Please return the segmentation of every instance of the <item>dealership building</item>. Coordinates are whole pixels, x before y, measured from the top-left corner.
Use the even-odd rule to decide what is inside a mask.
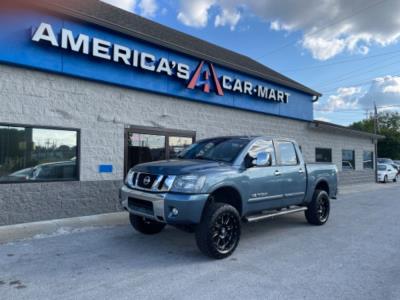
[[[34,4],[1,4],[0,17],[0,225],[113,212],[119,210],[118,191],[129,168],[139,163],[157,160],[175,158],[178,152],[198,139],[224,135],[261,135],[294,138],[298,142],[307,162],[332,162],[338,166],[341,185],[374,180],[374,146],[380,136],[353,130],[338,125],[313,120],[313,105],[321,95],[317,92],[274,71],[250,58],[153,22],[96,0],[74,1],[38,1]]]

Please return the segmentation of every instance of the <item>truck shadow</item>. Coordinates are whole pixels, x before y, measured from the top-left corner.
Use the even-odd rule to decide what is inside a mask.
[[[119,246],[115,249],[121,253],[114,253],[120,257],[124,257],[132,263],[144,261],[160,264],[172,264],[180,263],[191,264],[201,262],[206,262],[211,260],[202,255],[197,248],[194,234],[184,232],[172,227],[168,227],[161,233],[156,235],[150,236],[143,235],[134,231],[130,226],[124,226],[121,233],[112,237],[114,244]],[[271,241],[275,243],[280,239],[284,239],[287,232],[303,232],[305,227],[310,227],[305,220],[303,215],[293,216],[282,216],[277,218],[250,224],[243,224],[242,229],[242,234],[239,248],[243,245],[260,244],[260,239],[268,245]]]

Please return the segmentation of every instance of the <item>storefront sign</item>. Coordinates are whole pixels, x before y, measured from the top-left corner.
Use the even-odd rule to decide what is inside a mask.
[[[33,29],[31,41],[38,43],[42,43],[74,52],[104,60],[110,61],[121,64],[148,72],[151,72],[166,76],[174,77],[179,80],[186,82],[188,89],[202,88],[204,93],[210,93],[212,89],[217,96],[224,96],[224,91],[239,94],[246,95],[270,101],[281,103],[288,103],[290,94],[281,90],[226,75],[218,76],[217,72],[213,64],[202,61],[198,64],[197,68],[193,71],[188,64],[163,57],[159,57],[152,53],[132,49],[126,46],[106,40],[80,33],[76,34],[72,30],[65,28],[61,28],[60,32],[56,32],[51,24],[42,22],[38,27]]]

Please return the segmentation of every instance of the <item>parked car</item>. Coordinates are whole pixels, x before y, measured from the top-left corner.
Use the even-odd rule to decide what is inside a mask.
[[[176,160],[161,161],[137,165],[130,170],[120,191],[120,200],[122,205],[130,214],[130,222],[137,231],[146,234],[157,234],[168,224],[195,233],[198,248],[207,256],[218,259],[227,257],[233,253],[239,243],[242,222],[253,222],[277,216],[304,211],[307,221],[314,225],[324,225],[329,218],[331,198],[336,198],[337,190],[337,167],[332,164],[306,164],[296,142],[289,139],[274,139],[266,137],[246,137],[241,136],[212,138],[200,141],[181,152]]]
[[[387,183],[390,181],[396,182],[397,181],[398,171],[390,164],[378,164],[378,181],[381,182]]]
[[[11,174],[0,177],[0,182],[16,182],[25,181],[29,180],[32,176],[33,170],[33,168],[27,168],[25,169],[19,170]]]
[[[388,158],[377,158],[378,165],[379,164],[392,164],[394,163],[392,159]]]

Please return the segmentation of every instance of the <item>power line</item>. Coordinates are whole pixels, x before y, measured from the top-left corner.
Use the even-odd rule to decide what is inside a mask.
[[[337,20],[328,24],[313,32],[306,34],[305,37],[314,35],[334,25],[338,24],[359,14],[369,9],[379,5],[383,3],[388,0],[383,0],[374,3],[368,6],[366,6],[352,14],[345,17]],[[293,38],[292,40],[285,44],[279,47],[274,50],[270,51],[263,55],[255,59],[260,59],[270,54],[278,52],[278,51],[287,47],[297,42],[297,40],[293,43]]]
[[[400,53],[400,49],[395,51],[387,52],[374,55],[372,55],[360,58],[355,58],[343,60],[339,60],[339,61],[322,64],[315,64],[307,67],[281,70],[281,72],[289,72],[306,71],[312,69],[316,69],[330,66],[343,64],[372,59],[378,57],[390,55]]]
[[[399,62],[398,59],[399,59],[397,56],[395,61],[391,61],[389,64],[385,64],[380,66],[368,69],[361,68],[354,71],[348,73],[344,76],[338,76],[340,77],[333,78],[328,81],[322,83],[322,86],[318,87],[321,89],[328,87],[351,78],[356,78],[360,76],[355,76],[350,74],[355,74],[362,73],[359,75],[364,75],[364,73],[378,70],[391,66],[395,63]]]

